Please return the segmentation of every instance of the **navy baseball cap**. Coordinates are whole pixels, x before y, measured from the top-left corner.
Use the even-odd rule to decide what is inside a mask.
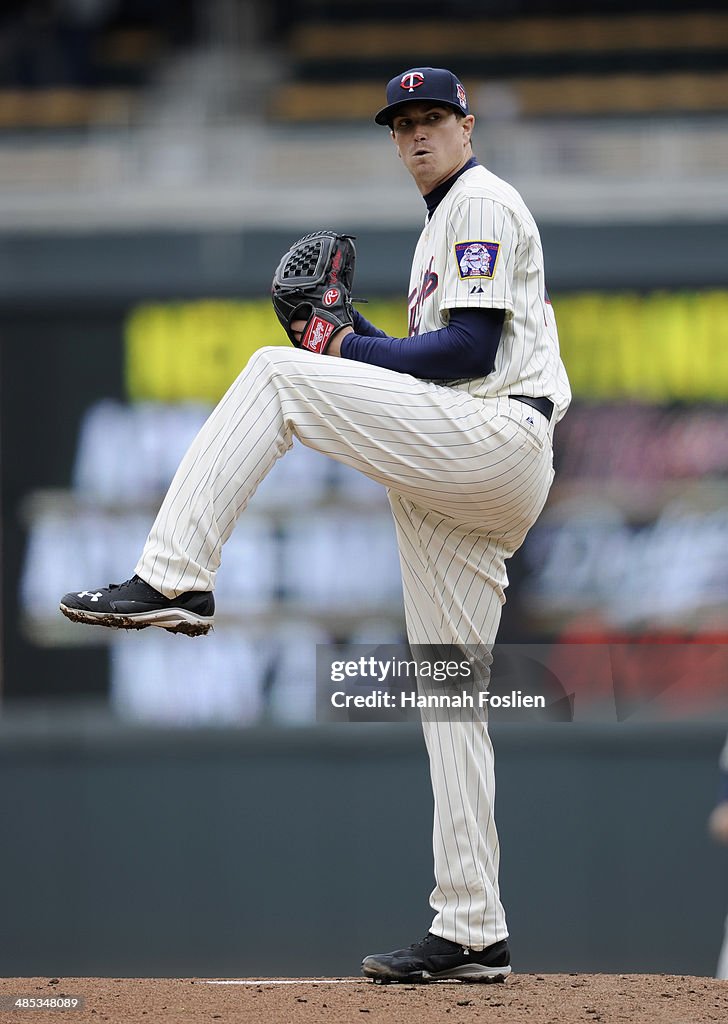
[[[402,104],[411,101],[422,101],[431,102],[452,107],[464,115],[470,114],[466,93],[461,83],[453,73],[446,69],[422,67],[411,69],[391,79],[387,86],[386,93],[387,105],[376,114],[375,123],[382,125],[390,125],[395,112]]]

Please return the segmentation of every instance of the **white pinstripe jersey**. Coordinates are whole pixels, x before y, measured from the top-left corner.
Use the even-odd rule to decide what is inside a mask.
[[[517,190],[479,164],[460,175],[423,228],[414,256],[409,289],[409,335],[436,330],[448,325],[451,308],[492,308],[505,310],[505,320],[493,371],[487,377],[448,383],[478,397],[495,397],[513,394],[550,398],[556,406],[556,420],[561,418],[569,405],[571,394],[566,372],[560,357],[555,317],[546,292],[542,247],[536,223]]]

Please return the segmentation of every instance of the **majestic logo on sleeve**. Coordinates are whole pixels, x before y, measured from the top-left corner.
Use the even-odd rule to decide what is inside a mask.
[[[483,278],[490,279],[494,277],[500,245],[498,242],[486,241],[468,241],[455,244],[455,256],[458,266],[460,279],[473,278]]]
[[[406,90],[411,93],[412,92],[423,84],[425,79],[423,74],[420,72],[410,72],[402,76],[400,83],[401,88]]]

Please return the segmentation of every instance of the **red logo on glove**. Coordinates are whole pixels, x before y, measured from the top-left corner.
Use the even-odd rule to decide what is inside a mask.
[[[325,306],[330,306],[335,304],[339,299],[340,294],[338,289],[334,288],[331,288],[324,293],[322,300]]]
[[[310,351],[320,354],[324,352],[330,338],[335,329],[335,325],[317,316],[313,316],[301,340],[301,347]]]
[[[339,273],[343,257],[343,253],[340,247],[333,256],[331,262],[331,266],[329,278],[332,284],[338,282]]]

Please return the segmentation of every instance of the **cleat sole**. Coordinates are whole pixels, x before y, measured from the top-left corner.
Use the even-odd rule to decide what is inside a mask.
[[[136,616],[127,616],[102,612],[96,613],[69,607],[61,603],[60,610],[70,621],[119,629],[140,630],[151,626],[162,628],[171,633],[177,633],[193,637],[205,635],[212,630],[214,623],[211,619],[204,619],[191,613],[180,610],[141,613]],[[169,617],[166,622],[164,616]]]
[[[491,984],[504,983],[511,970],[510,966],[496,969],[485,969],[470,965],[464,966],[436,974],[431,974],[425,971],[401,976],[380,974],[373,969],[363,969],[363,974],[376,984],[384,985],[389,984],[416,984],[443,981],[459,981],[465,983]],[[496,973],[483,973],[483,970],[488,971],[496,970]]]

